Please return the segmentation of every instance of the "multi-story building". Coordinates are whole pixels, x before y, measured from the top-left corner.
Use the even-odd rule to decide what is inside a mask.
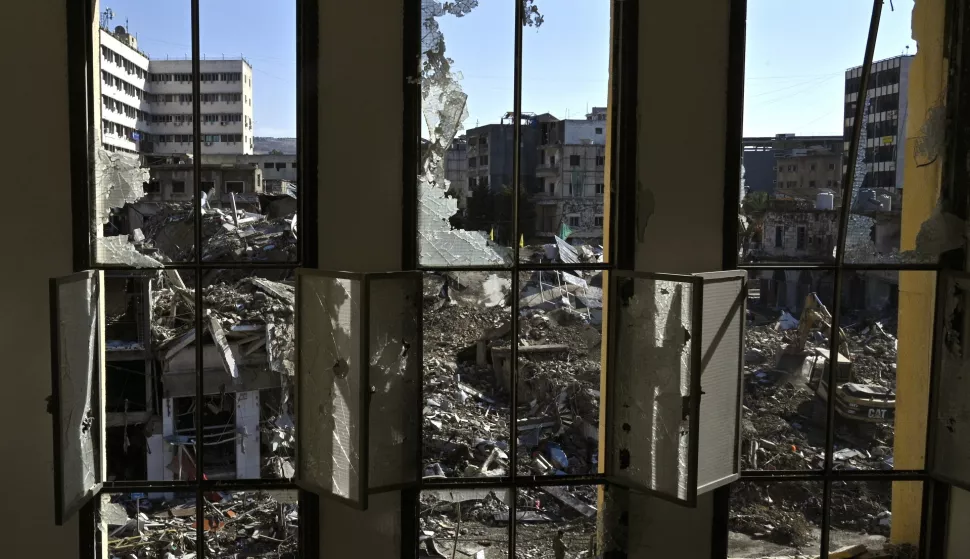
[[[138,152],[149,146],[151,108],[147,88],[150,62],[147,56],[138,50],[136,38],[126,32],[124,27],[119,26],[112,32],[100,29],[101,117],[102,143],[104,148],[110,151]]]
[[[511,188],[513,184],[513,158],[515,150],[515,144],[513,139],[514,117],[513,113],[506,113],[500,123],[483,125],[466,131],[467,147],[468,189],[472,192],[479,187],[488,187],[491,192],[499,192],[504,188]],[[521,157],[520,161],[521,187],[527,192],[535,192],[537,183],[535,174],[539,141],[539,131],[538,122],[548,115],[537,116],[530,114],[522,114],[521,137]]]
[[[548,119],[540,124],[541,133],[538,165],[536,169],[537,189],[532,192],[535,205],[535,235],[539,238],[549,238],[560,233],[564,224],[571,232],[571,237],[594,243],[602,242],[605,180],[606,108],[594,107],[585,119]]]
[[[870,103],[865,150],[866,175],[862,188],[888,189],[892,195],[903,186],[904,150],[908,97],[909,72],[914,55],[903,55],[873,63],[867,96]],[[845,71],[844,124],[844,151],[848,151],[860,91],[862,66]]]
[[[102,143],[107,150],[140,153],[183,154],[193,152],[193,90],[191,61],[150,59],[137,49],[137,40],[119,25],[113,32],[100,29],[101,58]],[[245,59],[201,61],[200,76],[202,154],[252,154],[254,144],[252,67]]]
[[[743,139],[743,162],[745,170],[745,185],[749,192],[763,192],[814,199],[819,190],[829,190],[838,195],[841,180],[843,136],[797,136],[793,134],[778,134],[772,137],[748,137]]]

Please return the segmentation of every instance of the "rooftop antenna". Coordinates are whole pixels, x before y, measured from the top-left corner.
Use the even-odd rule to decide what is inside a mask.
[[[113,18],[114,14],[111,8],[107,8],[101,12],[100,17],[100,26],[106,29],[108,28],[108,24]]]

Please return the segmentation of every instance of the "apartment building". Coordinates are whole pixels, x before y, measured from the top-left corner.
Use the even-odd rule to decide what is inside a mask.
[[[910,67],[914,59],[914,55],[902,55],[873,63],[867,96],[871,104],[867,127],[867,139],[865,149],[866,176],[862,187],[895,190],[903,187],[903,172],[906,154],[904,149],[907,112]],[[848,151],[860,91],[862,66],[845,71],[844,124],[844,151]]]
[[[806,198],[814,198],[819,189],[838,192],[841,182],[843,136],[798,136],[789,132],[766,137],[746,137],[742,139],[743,147],[744,182],[749,192],[764,192],[789,196],[804,194]]]
[[[134,153],[174,154],[193,153],[193,90],[191,61],[150,59],[137,48],[137,41],[122,25],[111,31],[100,29],[102,141],[106,150]],[[245,59],[201,60],[200,77],[202,154],[252,154],[254,145],[252,67]]]
[[[458,203],[460,209],[464,209],[467,204],[467,199],[471,194],[468,183],[468,144],[466,136],[460,136],[453,141],[446,154],[445,167],[445,178],[450,182],[450,189],[458,195]]]

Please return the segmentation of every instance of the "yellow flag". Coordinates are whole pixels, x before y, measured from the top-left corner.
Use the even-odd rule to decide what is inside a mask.
[[[522,235],[520,235],[520,247],[524,248],[524,234]]]
[[[489,234],[490,240],[494,242],[494,227],[492,227]]]

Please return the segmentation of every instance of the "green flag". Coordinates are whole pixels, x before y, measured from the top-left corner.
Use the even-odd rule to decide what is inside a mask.
[[[572,234],[573,230],[569,227],[565,221],[563,221],[560,228],[559,237],[564,240],[565,240]]]

